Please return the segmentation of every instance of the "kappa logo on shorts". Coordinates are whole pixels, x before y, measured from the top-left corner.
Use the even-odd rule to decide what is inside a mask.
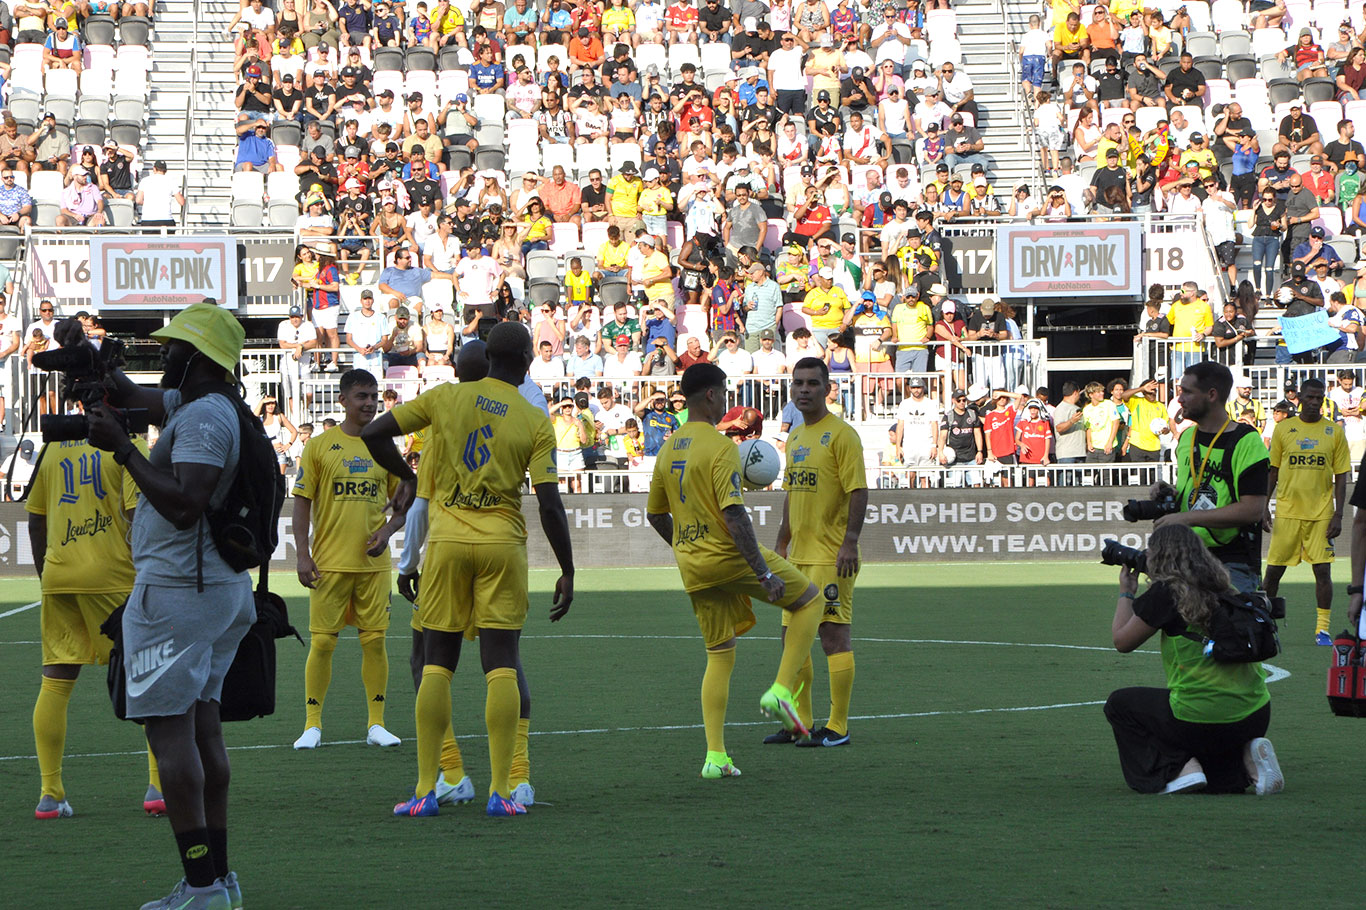
[[[837,604],[840,600],[838,584],[834,583],[829,583],[824,587],[823,592],[825,598],[828,603]]]

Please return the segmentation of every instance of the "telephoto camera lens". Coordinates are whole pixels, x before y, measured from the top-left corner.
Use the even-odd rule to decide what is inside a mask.
[[[1116,539],[1106,539],[1101,554],[1102,564],[1113,566],[1124,566],[1135,570],[1141,573],[1146,573],[1146,552],[1120,544]]]

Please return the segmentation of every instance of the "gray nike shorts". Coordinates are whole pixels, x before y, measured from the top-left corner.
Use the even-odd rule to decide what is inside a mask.
[[[256,618],[251,580],[245,577],[227,585],[207,585],[201,594],[194,586],[178,587],[135,584],[123,616],[124,660],[127,682],[127,718],[180,716],[198,701],[220,701],[223,682],[242,639]]]

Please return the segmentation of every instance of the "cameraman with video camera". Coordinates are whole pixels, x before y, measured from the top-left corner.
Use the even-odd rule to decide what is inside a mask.
[[[1154,531],[1174,525],[1188,525],[1228,572],[1234,589],[1249,594],[1260,587],[1260,524],[1268,500],[1269,452],[1256,428],[1232,420],[1226,413],[1226,403],[1232,387],[1232,375],[1226,366],[1208,361],[1189,366],[1180,379],[1179,402],[1185,417],[1197,425],[1186,430],[1177,441],[1176,456],[1178,472],[1176,489],[1161,482],[1154,487],[1152,504],[1135,514],[1126,508],[1126,519],[1155,518]]]
[[[1251,784],[1258,796],[1280,792],[1285,782],[1272,745],[1265,737],[1270,719],[1270,699],[1260,662],[1220,660],[1211,640],[1226,595],[1231,595],[1229,571],[1189,528],[1171,521],[1153,531],[1146,553],[1121,548],[1120,588],[1112,624],[1112,642],[1118,652],[1131,653],[1160,631],[1160,648],[1167,688],[1130,687],[1113,691],[1103,707],[1117,744],[1122,772],[1128,786],[1141,793],[1241,793]],[[1140,572],[1148,575],[1152,583],[1140,597],[1136,591]]]
[[[255,618],[252,583],[247,573],[233,570],[221,555],[205,516],[226,498],[236,475],[243,442],[232,372],[240,359],[245,329],[231,312],[207,301],[187,307],[151,337],[163,343],[160,391],[137,386],[115,367],[105,370],[106,403],[88,404],[90,444],[110,452],[136,483],[141,495],[133,520],[131,542],[136,579],[122,619],[127,718],[142,720],[160,769],[163,794],[185,876],[165,899],[146,906],[189,910],[241,902],[236,876],[228,870],[227,809],[230,768],[223,740],[219,709],[224,679],[240,642]],[[145,457],[128,437],[128,408],[145,409],[145,418],[162,428],[157,444]]]

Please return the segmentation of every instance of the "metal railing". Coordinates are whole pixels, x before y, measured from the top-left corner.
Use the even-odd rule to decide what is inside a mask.
[[[1237,342],[1221,348],[1215,339],[1208,336],[1198,340],[1192,337],[1178,338],[1136,338],[1130,383],[1136,385],[1150,378],[1155,378],[1160,382],[1178,379],[1188,366],[1207,360],[1222,363],[1237,372],[1254,363],[1256,346],[1276,345],[1274,339],[1255,339]]]

